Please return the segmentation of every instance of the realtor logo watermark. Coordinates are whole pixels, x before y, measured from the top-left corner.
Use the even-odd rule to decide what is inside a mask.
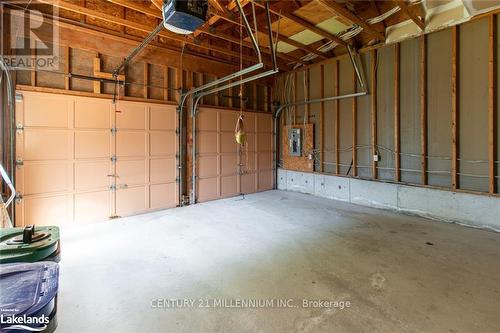
[[[60,52],[59,28],[58,21],[59,14],[57,6],[38,4],[34,8],[32,1],[1,1],[2,11],[6,14],[1,16],[1,56],[6,65],[12,69],[17,70],[40,70],[57,71],[59,68]]]

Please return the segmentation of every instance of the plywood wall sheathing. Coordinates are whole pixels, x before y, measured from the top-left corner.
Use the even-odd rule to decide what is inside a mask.
[[[314,128],[313,124],[298,124],[296,125],[284,126],[282,132],[283,133],[281,141],[282,141],[283,153],[283,168],[291,170],[300,171],[314,171],[314,160],[309,158],[309,154],[313,152],[314,147],[313,143],[314,137]],[[292,156],[289,155],[288,146],[288,130],[291,128],[298,128],[302,129],[302,156],[298,157]]]

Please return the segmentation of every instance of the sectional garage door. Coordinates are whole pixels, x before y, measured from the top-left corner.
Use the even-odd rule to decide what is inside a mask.
[[[60,224],[102,221],[115,216],[124,216],[142,212],[176,206],[178,202],[176,180],[176,159],[177,139],[175,131],[177,122],[174,106],[146,103],[120,101],[115,105],[110,100],[32,92],[22,92],[22,99],[16,103],[16,122],[18,129],[16,136],[16,157],[18,161],[16,172],[16,188],[23,196],[16,206],[16,226],[31,224]]]
[[[239,116],[238,111],[209,108],[201,108],[197,117],[197,151],[198,155],[197,176],[197,196],[199,202],[235,196],[241,193],[250,193],[272,189],[273,178],[272,165],[272,118],[271,114],[244,112],[244,123],[248,144],[241,149],[235,141],[234,133],[236,122]]]

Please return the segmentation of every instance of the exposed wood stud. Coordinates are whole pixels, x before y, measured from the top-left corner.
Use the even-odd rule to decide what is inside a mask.
[[[144,84],[143,91],[144,98],[146,98],[146,100],[149,96],[149,91],[148,87],[149,81],[149,64],[146,62],[144,62],[143,68],[143,80]]]
[[[357,120],[357,97],[353,97],[352,100],[352,134],[353,132],[352,139],[352,174],[355,178],[357,175]],[[353,90],[356,94],[357,90],[357,78],[356,73],[357,72],[353,71]]]
[[[65,65],[64,69],[65,77],[64,79],[65,83],[65,88],[66,90],[70,90],[71,89],[70,80],[69,74],[71,70],[70,65],[71,58],[70,57],[71,48],[67,46],[63,49],[65,49]]]
[[[98,53],[96,53],[94,58],[93,61],[93,69],[94,73],[100,73],[101,71],[101,63],[100,54]],[[97,94],[100,94],[101,92],[101,82],[99,81],[93,81],[93,92]]]
[[[310,69],[308,68],[304,71],[305,78],[304,97],[307,102],[310,98]],[[305,108],[304,112],[305,112],[304,118],[306,123],[309,123],[311,115],[310,114],[310,104],[305,104]]]
[[[378,155],[377,142],[377,69],[377,59],[378,55],[377,50],[373,50],[371,58],[371,69],[370,67],[371,75],[371,135],[372,157],[371,155],[372,167],[372,178],[377,180],[378,176],[377,161],[375,161],[374,156]]]
[[[425,34],[424,36],[420,37],[420,91],[420,116],[421,138],[421,183],[426,186],[428,181],[427,178],[427,42]]]
[[[324,121],[325,103],[321,101],[320,108],[320,121],[319,119],[320,125],[320,171],[324,173],[324,157],[325,153],[324,140],[325,134],[324,125]],[[324,89],[325,91],[324,82],[324,65],[320,65],[320,98],[324,98],[325,97]]]
[[[451,127],[452,144],[451,155],[451,184],[454,191],[458,188],[458,181],[457,177],[458,161],[458,114],[457,91],[457,42],[457,30],[456,26],[451,27],[452,35],[452,47],[451,51],[452,53],[451,76],[451,122],[452,120]]]
[[[298,72],[294,72],[294,103],[297,103],[298,101]],[[298,107],[294,106],[293,123],[294,125],[297,124],[297,108]]]
[[[164,66],[163,69],[163,98],[164,100],[168,100],[170,99],[169,82],[169,70],[168,66]]]
[[[252,97],[251,95],[252,101],[252,109],[255,110],[257,109],[257,87],[255,83],[253,83],[251,84],[252,92]]]
[[[488,136],[489,174],[489,193],[492,194],[496,192],[495,166],[496,154],[496,117],[495,90],[496,86],[495,73],[495,32],[495,16],[490,14],[489,19],[489,64],[488,69],[489,85],[488,108]]]
[[[37,71],[36,62],[34,63],[34,67],[31,71],[31,86],[36,86],[37,82]],[[36,57],[36,49],[32,49],[31,52],[32,59]]]
[[[399,43],[397,43],[394,48],[395,52],[394,63],[394,133],[395,155],[395,181],[399,182],[401,178],[401,162],[400,139],[400,52]]]
[[[339,155],[339,136],[340,138],[339,129],[340,116],[339,111],[339,100],[334,100],[335,120],[335,166],[336,164],[335,172],[337,175],[340,174]],[[340,86],[340,75],[339,70],[340,72],[339,60],[335,60],[335,67],[336,68],[335,75],[335,96],[339,96],[340,89],[339,84]]]

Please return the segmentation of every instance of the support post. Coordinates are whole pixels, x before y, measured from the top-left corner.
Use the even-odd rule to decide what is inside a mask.
[[[425,35],[421,36],[420,51],[420,101],[421,105],[420,116],[421,138],[421,183],[426,186],[428,182],[427,171],[427,40]]]

